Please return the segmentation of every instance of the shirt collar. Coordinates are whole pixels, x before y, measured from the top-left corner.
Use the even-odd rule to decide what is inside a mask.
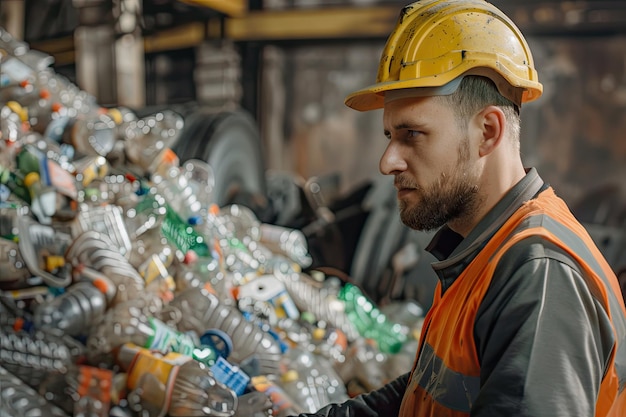
[[[510,216],[525,202],[533,198],[547,186],[538,174],[535,168],[530,168],[522,179],[496,204],[469,234],[466,238],[444,226],[437,232],[426,249],[439,260],[431,265],[442,281],[448,278],[454,278],[471,262],[478,252]]]

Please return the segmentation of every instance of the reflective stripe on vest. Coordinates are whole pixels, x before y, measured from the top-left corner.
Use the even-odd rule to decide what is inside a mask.
[[[566,250],[580,265],[590,289],[594,295],[606,308],[614,328],[617,349],[614,353],[600,388],[596,416],[617,416],[622,408],[617,404],[616,397],[620,392],[620,402],[626,402],[626,381],[624,360],[626,347],[626,308],[616,295],[621,293],[614,274],[584,229],[571,214],[565,204],[549,188],[540,194],[538,198],[524,204],[496,233],[485,247],[465,269],[442,297],[441,286],[437,286],[434,300],[425,320],[417,356],[409,383],[401,405],[399,416],[468,416],[480,388],[479,379],[480,367],[473,334],[475,316],[489,285],[499,260],[510,247],[523,239],[534,236],[541,236]]]

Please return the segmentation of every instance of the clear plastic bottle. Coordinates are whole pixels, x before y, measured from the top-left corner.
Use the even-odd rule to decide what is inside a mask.
[[[126,210],[124,219],[131,239],[135,240],[139,238],[144,234],[150,231],[159,229],[165,216],[166,210],[164,197],[150,191],[140,197],[134,202],[130,202]],[[156,235],[150,239],[157,239]]]
[[[281,361],[281,365],[286,371],[282,373],[280,383],[285,392],[307,412],[314,412],[330,403],[340,403],[348,399],[346,388],[344,382],[328,361],[323,357],[315,354],[298,346],[287,351]]]
[[[68,122],[72,125],[65,128],[63,140],[64,142],[72,145],[76,151],[77,155],[85,156],[90,155],[98,155],[105,156],[109,154],[113,149],[117,140],[115,123],[109,115],[103,112],[98,112],[92,111],[92,114],[78,115]]]
[[[234,417],[272,417],[270,416],[278,417],[276,413],[274,413],[272,409],[273,405],[269,397],[263,393],[258,391],[250,391],[238,397],[238,405]]]
[[[193,159],[186,161],[181,168],[177,155],[170,149],[165,149],[162,160],[151,178],[157,190],[165,199],[168,204],[183,220],[192,225],[199,224],[205,221],[207,209],[210,203],[211,194],[214,184],[214,175],[209,165],[201,160]]]
[[[17,99],[24,94],[23,90],[26,85],[32,85],[36,77],[36,72],[17,57],[4,54],[0,55],[0,56],[0,65],[2,69],[0,76],[0,101],[5,102],[12,99]]]
[[[79,416],[90,417],[109,417],[109,412],[114,386],[113,382],[114,374],[112,370],[83,365],[72,365],[67,370],[51,373],[47,376],[38,387],[38,392],[51,402],[58,406],[68,413],[75,417]]]
[[[353,397],[357,395],[377,389],[383,386],[386,382],[390,381],[390,376],[388,370],[388,362],[390,355],[381,352],[378,347],[375,341],[371,339],[359,338],[350,345],[346,353],[346,357],[344,362],[337,364],[336,368],[338,373],[349,389],[349,395]]]
[[[276,417],[281,417],[296,416],[306,411],[290,397],[289,394],[284,391],[280,385],[269,379],[264,375],[260,375],[251,378],[251,385],[256,391],[261,392],[269,398],[272,404],[272,415]]]
[[[131,407],[143,416],[156,417],[156,416],[187,417],[204,416],[229,417],[235,414],[238,404],[237,396],[233,391],[216,380],[207,366],[186,356],[173,352],[165,354],[144,349],[131,344],[124,344],[117,355],[117,360],[128,375],[127,386],[130,391],[128,397]]]
[[[181,292],[189,288],[196,287],[204,287],[209,286],[217,291],[218,288],[226,294],[228,290],[224,288],[225,275],[221,267],[219,260],[212,257],[199,257],[192,252],[189,252],[182,261],[173,264],[173,273],[177,291]]]
[[[85,357],[85,346],[68,335],[39,330],[25,331],[3,326],[0,330],[0,363],[10,372],[33,387],[38,387],[47,374],[64,371]]]
[[[35,326],[39,328],[56,328],[71,336],[83,336],[89,333],[90,328],[101,320],[107,308],[106,294],[107,290],[105,281],[98,281],[95,286],[92,282],[83,281],[71,285],[61,294],[49,301],[38,305],[33,313]]]
[[[132,343],[140,347],[164,353],[171,351],[193,358],[199,362],[206,361],[210,364],[214,363],[215,356],[207,355],[206,351],[208,347],[201,344],[198,333],[187,331],[180,331],[175,327],[165,323],[153,315],[145,314],[141,307],[145,300],[140,298],[116,305],[108,310],[103,319],[90,333],[87,339],[88,354],[94,358],[108,354],[126,343]]]
[[[178,139],[184,126],[184,121],[181,115],[170,110],[165,110],[145,117],[141,119],[130,121],[125,130],[125,140],[124,145],[125,153],[128,159],[135,167],[141,171],[141,175],[147,176],[156,172],[157,168],[163,161],[166,156],[167,150],[172,148]]]
[[[12,219],[3,215],[11,209],[0,207],[0,269],[3,272],[0,276],[0,290],[6,290],[11,289],[24,288],[29,286],[28,280],[32,275],[28,269],[20,252],[19,247],[11,230],[7,230],[7,235],[2,234],[3,224],[12,224]],[[12,225],[6,229],[13,229]]]
[[[205,222],[198,227],[201,233],[217,245],[220,251],[225,267],[232,271],[248,269],[257,270],[260,266],[260,262],[252,254],[240,238],[235,233],[236,229],[229,216],[223,214],[217,204],[210,204],[208,210]]]
[[[138,272],[120,252],[108,235],[92,230],[87,230],[77,235],[65,253],[65,257],[73,266],[73,271],[77,276],[82,272],[89,274],[91,268],[107,278],[115,288],[115,297],[109,301],[109,307],[120,303],[140,297],[141,295],[148,296],[144,291],[145,286],[144,281]],[[85,277],[89,279],[95,275],[91,274]]]
[[[202,216],[205,216],[209,206],[213,201],[213,192],[215,185],[215,175],[211,166],[206,162],[195,158],[184,160],[181,165],[181,169],[189,184],[192,189],[195,196],[200,203]]]
[[[266,272],[274,274],[283,282],[296,306],[300,311],[312,314],[317,321],[327,322],[329,326],[340,329],[346,336],[350,343],[360,337],[359,330],[346,314],[344,302],[338,298],[340,283],[338,278],[329,277],[320,282],[308,274],[295,271],[290,264],[276,256],[266,266]]]
[[[207,329],[218,329],[226,332],[233,342],[233,349],[228,358],[229,362],[237,365],[249,375],[254,376],[261,374],[277,374],[279,370],[279,363],[282,356],[280,345],[269,333],[265,332],[255,324],[246,320],[240,311],[232,304],[220,299],[217,295],[203,288],[196,287],[179,292],[163,311],[168,315],[161,320],[182,331],[193,331],[201,336]]]
[[[3,133],[3,138],[5,142],[6,146],[4,150],[14,152],[16,148],[15,144],[20,144],[25,136],[25,129],[23,129],[25,113],[19,104],[13,101],[11,101],[0,108],[0,129]]]
[[[50,91],[46,88],[41,88],[38,92],[38,98],[28,107],[29,121],[32,130],[41,134],[45,132],[47,127],[52,120],[54,114],[61,110],[62,106],[60,103],[54,101]]]
[[[52,404],[21,380],[10,373],[4,368],[0,366],[0,417],[70,417],[63,410]]]
[[[263,223],[260,227],[260,241],[274,252],[279,253],[284,255],[304,268],[309,267],[312,263],[312,259],[308,252],[308,244],[305,236],[302,231],[272,224]]]

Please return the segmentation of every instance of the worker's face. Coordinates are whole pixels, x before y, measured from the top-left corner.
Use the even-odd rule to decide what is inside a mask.
[[[379,168],[384,175],[394,175],[401,219],[407,226],[417,230],[433,230],[470,212],[477,202],[478,182],[470,149],[470,142],[467,129],[461,128],[454,111],[438,98],[426,97],[398,99],[385,104],[383,120],[385,134],[389,140],[387,147],[381,158]]]

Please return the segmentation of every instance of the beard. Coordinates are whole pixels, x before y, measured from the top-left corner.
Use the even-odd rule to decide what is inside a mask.
[[[470,171],[468,141],[464,141],[460,144],[458,164],[451,173],[442,173],[435,183],[427,187],[419,187],[409,179],[400,176],[396,178],[396,183],[404,187],[414,188],[414,192],[419,194],[419,203],[411,206],[406,200],[398,200],[401,221],[407,226],[415,230],[428,231],[437,229],[452,220],[461,218],[472,212],[479,200],[477,176]]]

